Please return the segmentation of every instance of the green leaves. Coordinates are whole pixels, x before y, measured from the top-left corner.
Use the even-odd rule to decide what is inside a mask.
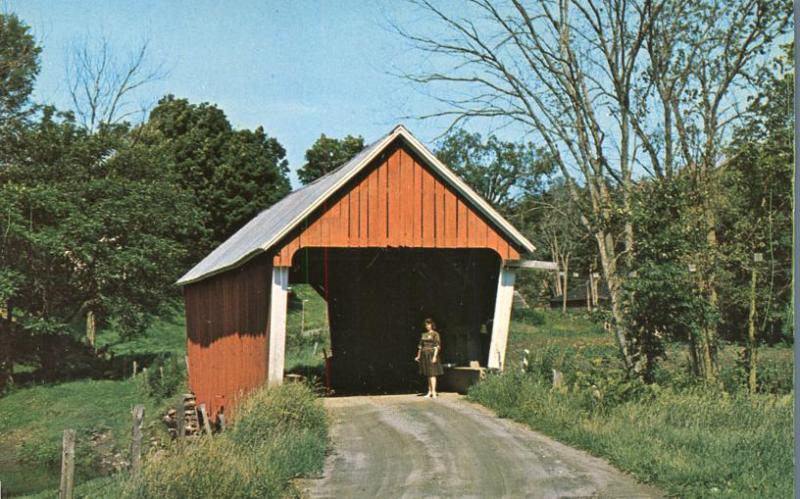
[[[363,137],[348,135],[342,139],[336,139],[322,134],[319,138],[305,153],[306,163],[297,171],[298,177],[303,184],[307,184],[335,169],[348,161],[357,154],[365,147]]]

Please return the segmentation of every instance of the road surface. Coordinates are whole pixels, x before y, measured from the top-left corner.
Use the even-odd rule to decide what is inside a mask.
[[[559,443],[512,421],[495,417],[493,412],[456,394],[444,393],[434,400],[412,395],[367,396],[327,398],[325,404],[332,417],[331,435],[335,449],[326,461],[322,477],[297,482],[306,498],[480,497],[496,498],[503,497],[562,498],[588,497],[641,498],[663,497],[659,491],[637,482],[602,460]]]

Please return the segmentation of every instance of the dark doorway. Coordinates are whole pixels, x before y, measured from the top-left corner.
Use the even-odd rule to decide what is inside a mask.
[[[442,361],[444,365],[465,366],[472,360],[486,366],[500,259],[492,250],[473,249],[307,248],[295,253],[290,281],[310,283],[327,301],[331,336],[332,360],[332,386],[338,394],[395,393],[412,393],[425,387],[425,381],[419,376],[414,358],[424,318],[433,317],[442,336]]]

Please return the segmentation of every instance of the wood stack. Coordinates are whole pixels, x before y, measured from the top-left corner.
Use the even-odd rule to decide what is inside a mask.
[[[183,394],[182,402],[177,404],[175,408],[169,409],[163,420],[167,425],[169,429],[170,435],[174,438],[178,436],[179,427],[183,427],[183,436],[190,436],[199,435],[200,431],[200,427],[195,395],[191,393]],[[183,424],[179,426],[177,418],[180,410],[183,417]]]
[[[196,405],[196,398],[194,394],[190,393],[183,395],[184,417],[184,421],[185,435],[193,435],[199,433],[200,429]]]

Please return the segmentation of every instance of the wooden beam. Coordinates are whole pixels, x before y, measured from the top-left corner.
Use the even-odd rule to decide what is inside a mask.
[[[510,260],[506,262],[506,266],[510,268],[528,269],[549,270],[558,270],[558,265],[554,262],[543,261],[533,260]]]
[[[269,347],[268,360],[268,385],[273,386],[282,384],[284,373],[287,309],[288,293],[289,267],[274,267],[272,273],[272,281],[270,293],[269,321],[269,334],[268,343]]]
[[[493,368],[503,369],[512,308],[515,279],[515,269],[506,267],[501,267],[498,281],[497,294],[496,298],[491,340],[489,352],[488,367]]]

